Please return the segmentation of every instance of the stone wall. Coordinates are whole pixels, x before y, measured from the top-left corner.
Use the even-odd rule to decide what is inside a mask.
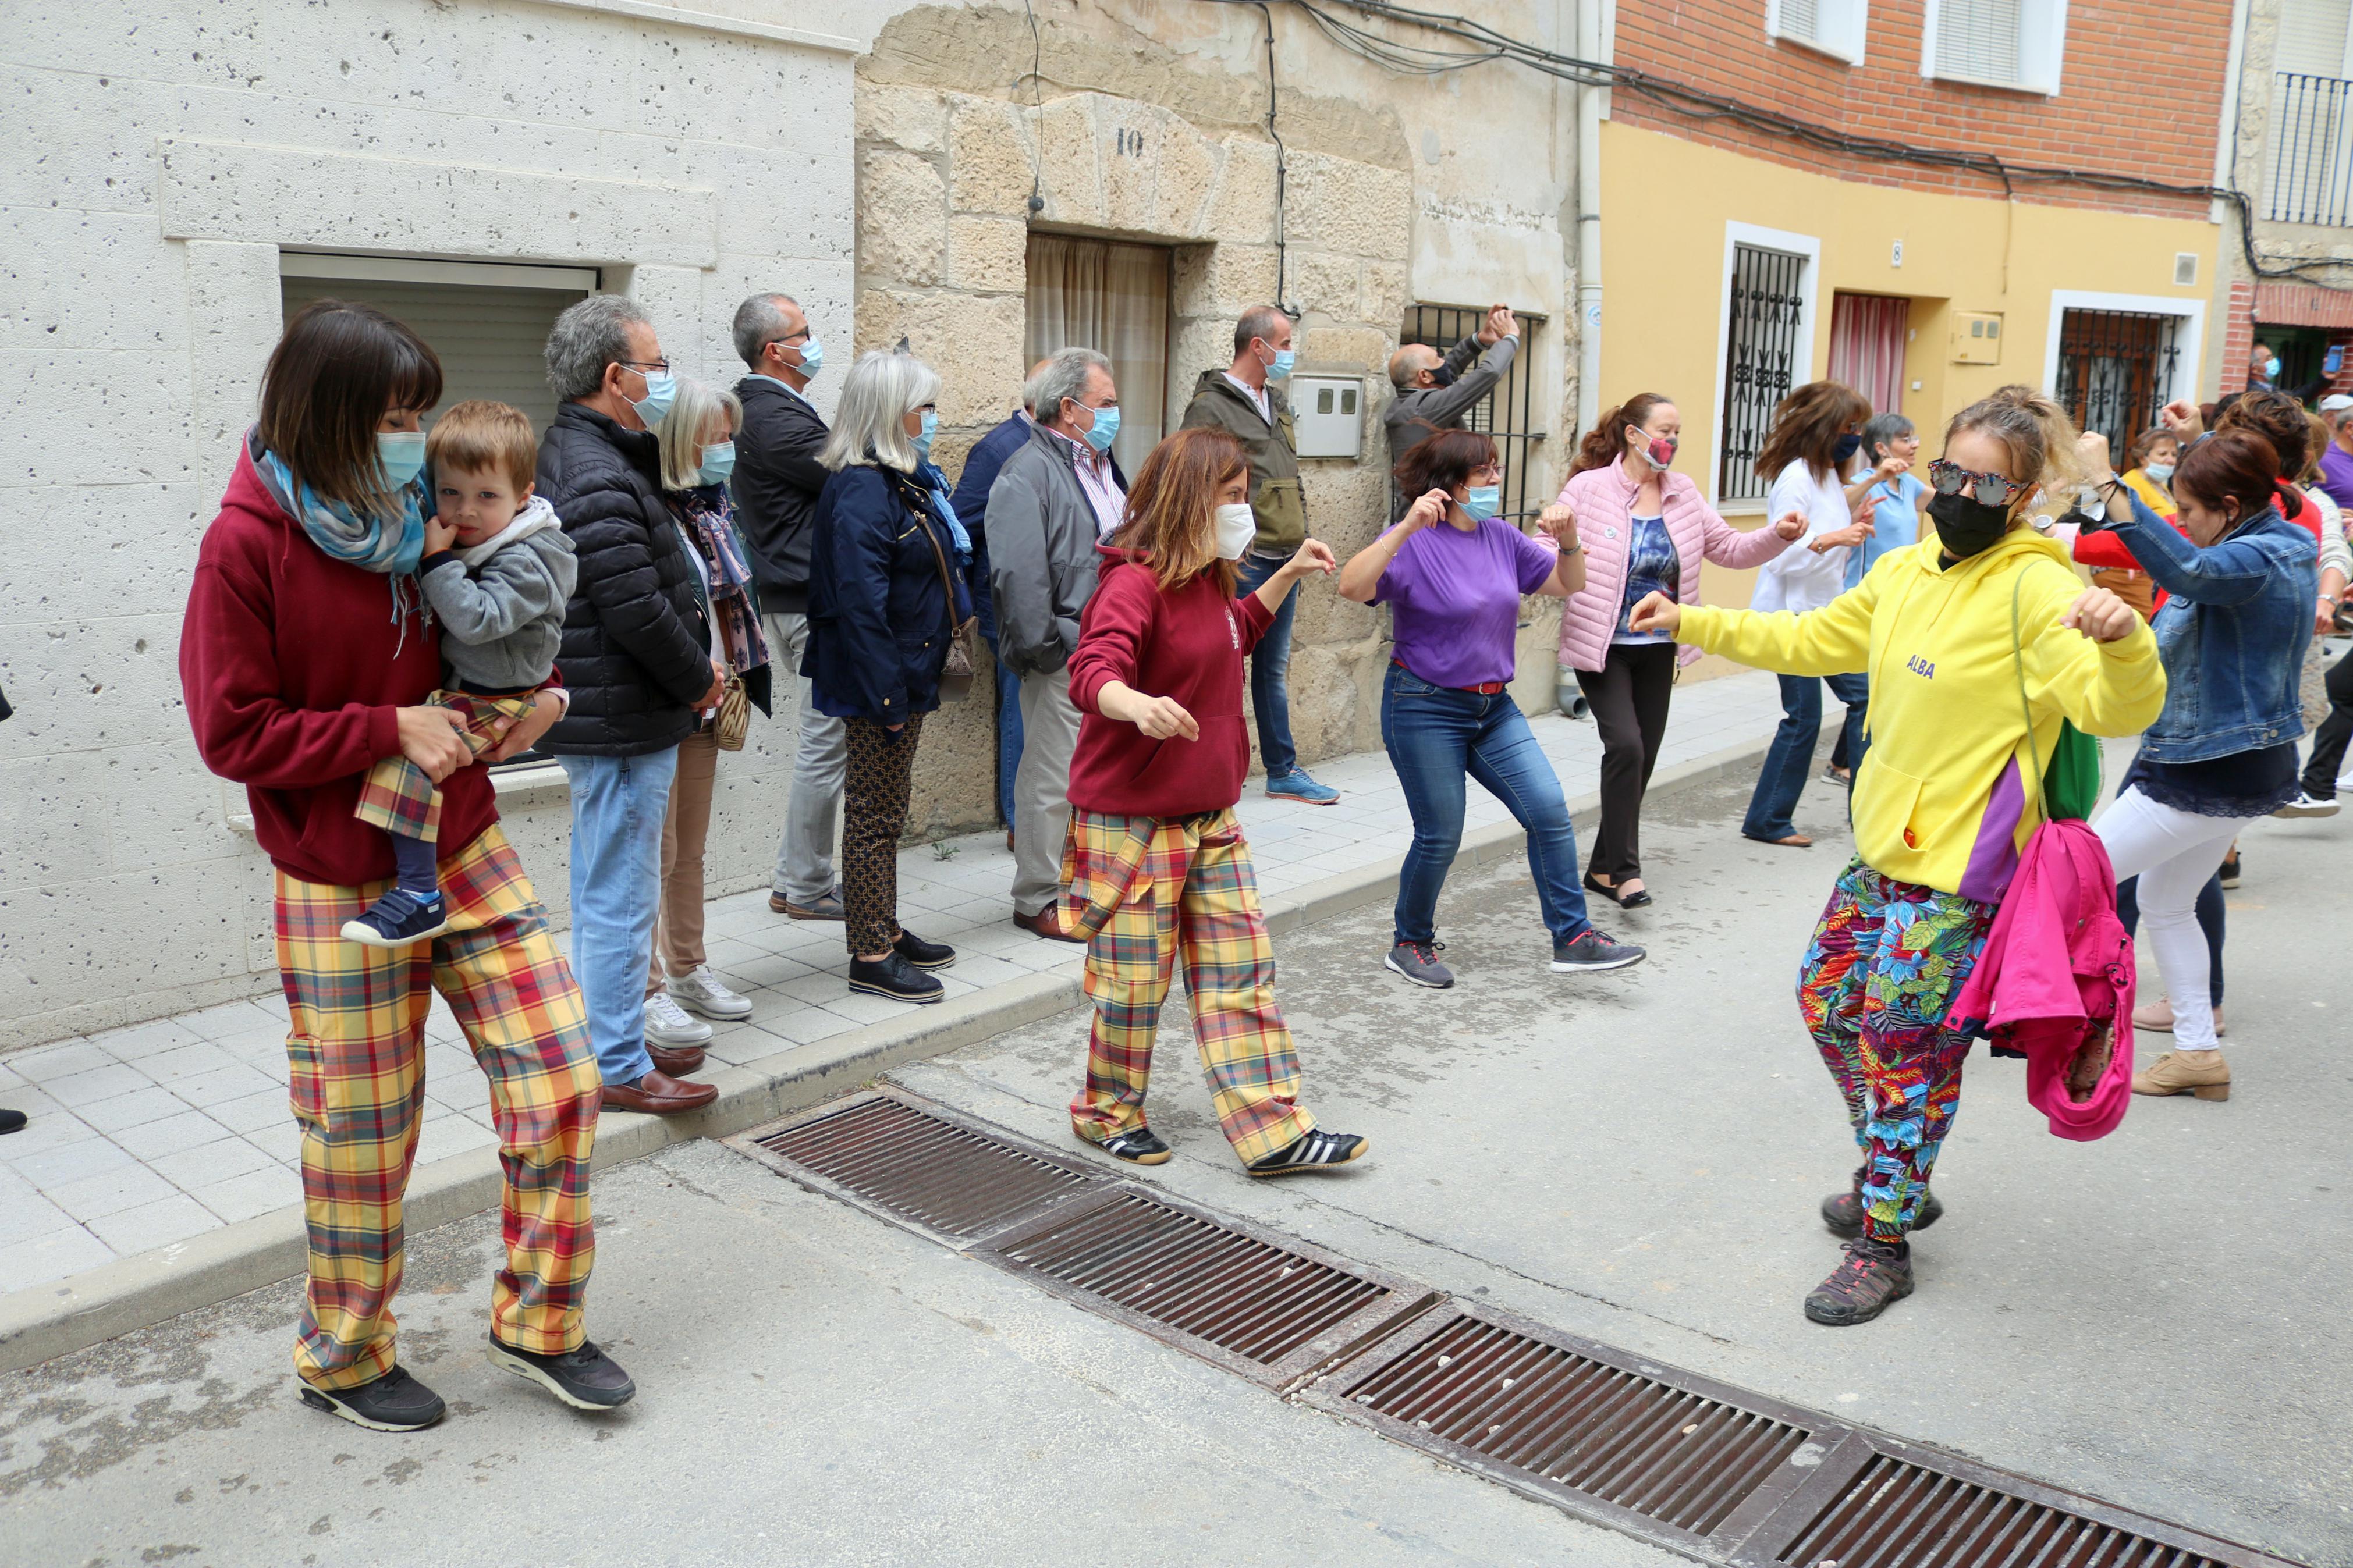
[[[967,448],[1014,405],[1023,373],[1027,231],[1031,228],[1165,244],[1174,249],[1167,421],[1178,422],[1200,371],[1229,363],[1234,321],[1246,307],[1277,300],[1299,310],[1296,374],[1355,375],[1364,383],[1362,458],[1303,463],[1310,527],[1344,558],[1373,539],[1386,521],[1388,455],[1379,416],[1390,395],[1385,369],[1414,292],[1418,224],[1436,248],[1476,251],[1479,225],[1430,215],[1434,194],[1418,179],[1413,142],[1436,149],[1372,91],[1358,99],[1278,90],[1282,198],[1278,228],[1278,147],[1267,129],[1262,61],[1244,48],[1236,68],[1070,5],[1043,7],[1039,82],[1008,88],[985,63],[1030,47],[1021,13],[923,7],[892,17],[858,64],[858,347],[909,341],[944,374],[938,457],[953,476]],[[1378,689],[1387,657],[1387,613],[1342,600],[1327,583],[1302,587],[1291,673],[1293,730],[1305,762],[1379,745]],[[988,702],[981,699],[939,714],[927,730],[913,821],[936,832],[993,821]],[[1473,265],[1444,269],[1564,322],[1558,233],[1550,231],[1544,287],[1526,288],[1507,259],[1500,279]],[[1525,644],[1523,700],[1550,702],[1555,605],[1541,601]],[[1557,344],[1535,363],[1546,415],[1575,405]],[[1491,296],[1440,292],[1420,297],[1459,304]],[[1487,188],[1513,190],[1500,167]]]

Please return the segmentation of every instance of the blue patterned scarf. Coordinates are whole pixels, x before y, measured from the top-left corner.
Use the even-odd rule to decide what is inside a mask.
[[[345,504],[325,500],[295,478],[284,461],[249,435],[248,443],[259,475],[280,508],[299,522],[320,551],[333,558],[389,577],[394,617],[405,642],[406,615],[412,610],[429,620],[419,593],[414,588],[414,574],[423,552],[427,493],[421,479],[404,487],[396,495],[397,517],[356,513]]]

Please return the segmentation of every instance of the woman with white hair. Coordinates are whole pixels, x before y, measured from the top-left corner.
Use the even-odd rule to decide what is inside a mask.
[[[952,635],[971,615],[968,593],[949,563],[958,547],[954,524],[939,515],[924,470],[936,422],[937,373],[904,351],[874,351],[859,358],[843,386],[831,433],[818,459],[829,473],[815,516],[810,584],[808,647],[804,667],[817,710],[845,720],[848,755],[841,866],[851,989],[922,1005],[943,1000],[942,984],[924,972],[954,963],[954,949],[905,932],[896,921],[896,850],[909,806],[913,763],[924,715],[935,709]]]
[[[769,652],[761,631],[748,559],[738,534],[726,483],[734,463],[733,435],[742,423],[742,404],[734,393],[681,376],[671,409],[656,425],[661,491],[699,580],[718,653],[733,685],[765,713],[770,710]],[[671,1047],[702,1046],[713,1036],[708,1019],[733,1022],[748,1016],[753,1006],[711,971],[704,944],[704,857],[717,765],[719,707],[699,713],[699,728],[679,744],[677,766],[662,832],[659,900],[657,905],[645,1015],[648,1037]]]

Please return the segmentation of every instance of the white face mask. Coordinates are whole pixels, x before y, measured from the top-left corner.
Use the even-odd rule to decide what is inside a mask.
[[[1215,508],[1215,527],[1217,553],[1223,560],[1237,561],[1242,558],[1255,536],[1257,526],[1254,510],[1248,503],[1234,503]]]

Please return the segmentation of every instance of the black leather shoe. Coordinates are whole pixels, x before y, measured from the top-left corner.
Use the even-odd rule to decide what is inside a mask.
[[[919,969],[937,969],[953,965],[957,956],[955,949],[948,944],[926,941],[902,930],[893,945],[895,952]]]
[[[1155,1165],[1166,1163],[1171,1157],[1171,1149],[1147,1128],[1137,1128],[1098,1142],[1095,1146],[1121,1161],[1145,1165]]]
[[[920,971],[900,952],[893,950],[878,962],[871,963],[852,957],[847,980],[851,990],[914,1004],[934,1004],[944,1000],[944,989],[939,981]]]
[[[592,1342],[585,1340],[572,1352],[548,1355],[525,1352],[502,1343],[492,1335],[488,1356],[492,1364],[541,1385],[568,1405],[584,1410],[605,1410],[625,1404],[635,1395],[634,1383],[627,1373]]]
[[[408,1432],[429,1427],[442,1419],[447,1410],[443,1400],[398,1365],[374,1381],[350,1389],[329,1391],[305,1386],[301,1393],[301,1402],[309,1407],[331,1413],[368,1429],[387,1432]]]
[[[0,1109],[0,1134],[14,1132],[22,1129],[26,1123],[28,1119],[25,1113],[15,1110]]]
[[[1613,885],[1603,883],[1588,872],[1583,879],[1582,885],[1585,889],[1608,899],[1623,909],[1632,910],[1649,907],[1653,901],[1647,889],[1638,889],[1630,895],[1621,895]]]

